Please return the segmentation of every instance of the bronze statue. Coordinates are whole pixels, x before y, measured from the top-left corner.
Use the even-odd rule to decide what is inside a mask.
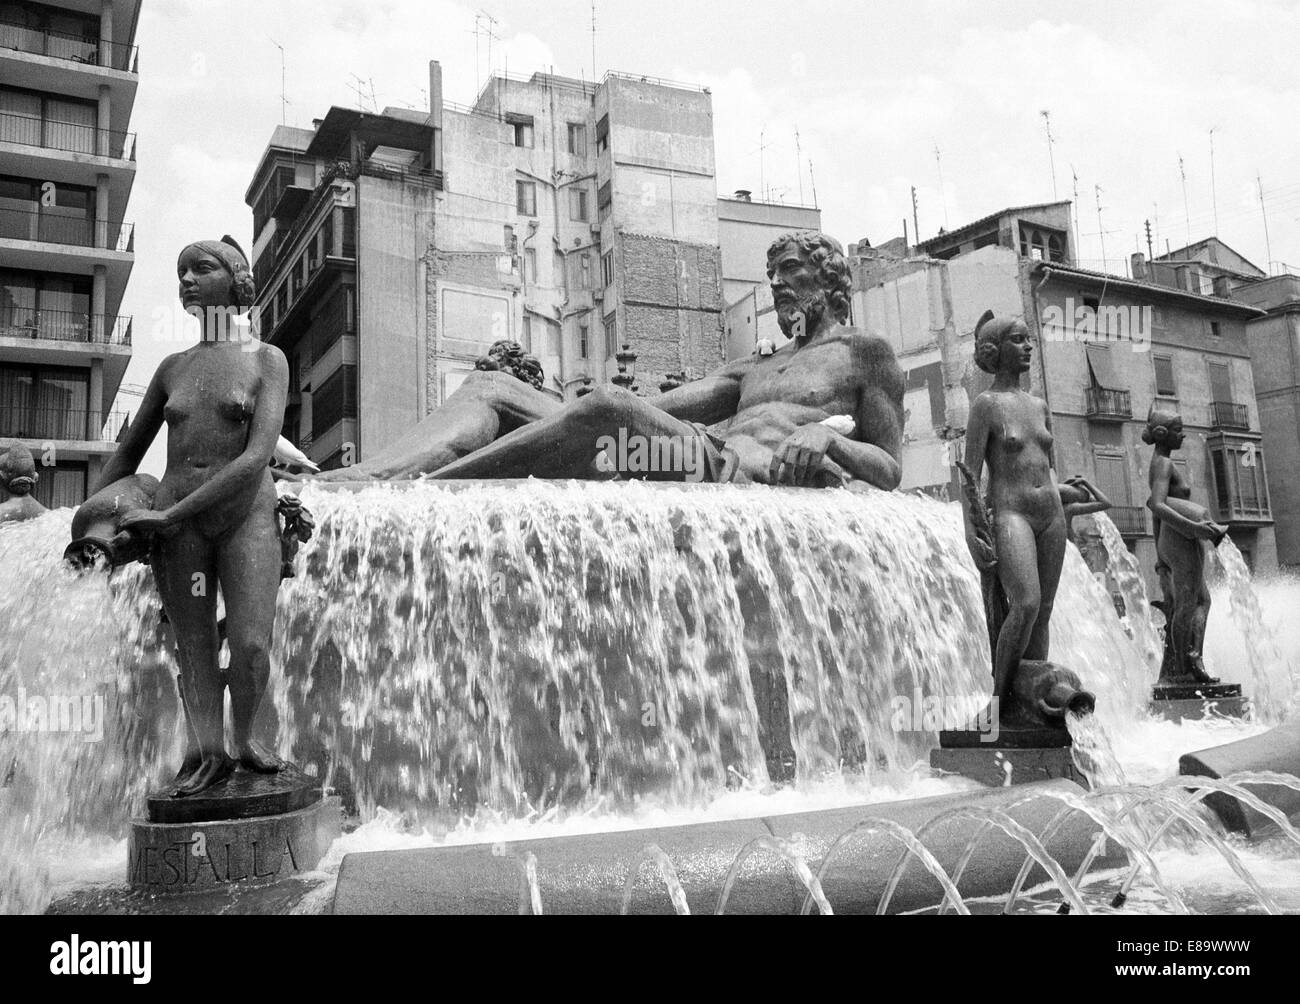
[[[1001,703],[1004,717],[1015,718],[1014,687],[1021,660],[1046,663],[1049,646],[1049,624],[1063,563],[1066,540],[1066,519],[1051,463],[1052,434],[1047,403],[1020,388],[1020,376],[1029,370],[1033,351],[1030,333],[1022,320],[994,319],[991,310],[982,316],[975,330],[975,361],[981,370],[994,374],[993,385],[973,401],[968,422],[964,460],[970,485],[978,486],[981,471],[987,462],[989,513],[981,512],[978,491],[969,489],[963,499],[968,549],[986,581],[985,595],[993,657],[993,696]],[[989,604],[1004,604],[1000,611]]]
[[[240,335],[233,317],[253,303],[254,285],[243,251],[229,237],[192,244],[181,252],[177,268],[182,304],[202,322],[201,342],[162,361],[120,446],[99,480],[102,489],[133,473],[165,420],[168,427],[166,470],[151,505],[124,514],[117,523],[117,530],[152,539],[151,566],[176,642],[181,671],[180,688],[191,740],[177,776],[176,795],[194,795],[223,780],[238,766],[261,773],[276,773],[284,763],[253,739],[253,721],[268,684],[270,644],[282,556],[276,494],[269,466],[282,425],[288,385],[288,366],[280,349]],[[231,664],[224,674],[218,666],[217,587],[224,601]],[[231,695],[234,758],[227,754],[223,734],[224,689]]]
[[[636,474],[600,458],[608,451],[601,445],[621,436],[672,442],[702,458],[701,481],[835,487],[855,479],[889,491],[900,482],[903,378],[891,348],[883,340],[846,325],[852,281],[840,244],[824,234],[804,232],[781,236],[770,247],[766,259],[779,325],[792,340],[774,352],[728,363],[712,374],[645,400],[622,388],[601,387],[567,405],[506,372],[476,372],[439,408],[392,448],[354,469],[322,475],[328,480],[432,476],[439,479],[528,477],[581,478]],[[659,470],[647,475],[661,480],[688,480],[691,470]]]
[[[1182,446],[1184,439],[1182,419],[1172,412],[1151,411],[1142,440],[1154,446],[1149,472],[1150,497],[1147,504],[1153,515],[1157,558],[1164,601],[1161,605],[1166,617],[1166,658],[1158,684],[1217,683],[1205,670],[1202,652],[1211,599],[1206,582],[1206,565],[1209,549],[1220,543],[1228,528],[1211,521],[1207,509],[1190,501],[1190,489],[1171,459],[1171,454]]]
[[[27,447],[16,441],[0,457],[0,523],[22,521],[40,516],[49,510],[30,495],[40,479],[33,458]]]
[[[1058,485],[1058,489],[1066,521],[1067,540],[1073,543],[1083,552],[1086,544],[1075,531],[1074,520],[1078,517],[1103,512],[1113,507],[1113,503],[1084,476],[1071,476]]]

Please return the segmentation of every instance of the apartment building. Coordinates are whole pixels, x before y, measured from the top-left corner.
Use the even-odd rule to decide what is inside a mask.
[[[1189,435],[1176,461],[1192,488],[1193,498],[1228,526],[1233,540],[1255,567],[1266,570],[1277,565],[1270,486],[1271,451],[1264,441],[1247,331],[1265,312],[1232,296],[1222,281],[1216,288],[1183,271],[1156,278],[1140,255],[1132,258],[1132,278],[1076,267],[1070,239],[1069,202],[1007,209],[910,249],[893,242],[878,250],[853,245],[854,300],[859,322],[892,342],[906,375],[903,485],[948,498],[959,487],[953,465],[960,457],[969,404],[992,380],[973,365],[973,329],[984,311],[1025,318],[1038,344],[1026,389],[1046,400],[1051,410],[1057,475],[1085,474],[1115,503],[1110,515],[1154,587],[1154,544],[1146,501],[1150,448],[1141,442],[1141,432],[1152,407],[1180,412]]]
[[[134,261],[134,230],[124,217],[135,175],[135,136],[127,130],[138,84],[135,36],[140,7],[138,0],[69,0],[47,3],[0,1],[0,441],[21,440],[44,466],[35,496],[46,506],[77,506],[113,449],[126,417],[110,410],[131,354],[131,319],[117,314]]]
[[[254,217],[253,263],[264,337],[287,351],[293,380],[284,430],[318,463],[328,468],[361,460],[410,428],[451,394],[494,340],[517,340],[543,362],[547,391],[565,399],[614,376],[623,345],[637,354],[636,381],[651,389],[671,372],[700,376],[725,359],[711,99],[700,87],[610,73],[598,84],[540,73],[524,78],[496,74],[469,107],[443,102],[440,66],[430,63],[430,110],[387,108],[378,114],[334,107],[310,129],[276,128],[245,196]]]

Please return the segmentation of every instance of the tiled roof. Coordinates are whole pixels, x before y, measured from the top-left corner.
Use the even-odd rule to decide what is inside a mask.
[[[1008,207],[972,222],[920,242],[916,246],[924,249],[931,245],[948,241],[956,235],[981,226],[1007,215],[1018,213],[1025,211],[1052,207],[1070,204],[1068,199],[1049,202]]]
[[[1233,310],[1254,316],[1262,316],[1265,311],[1235,299],[1197,293],[1155,283],[1054,262],[1039,262],[1031,270],[1039,275],[1049,270],[1054,275],[1064,275],[1090,282],[1152,292],[1167,296],[1188,299],[1222,309]]]

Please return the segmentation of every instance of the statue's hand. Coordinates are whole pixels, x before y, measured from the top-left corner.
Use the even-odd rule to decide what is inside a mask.
[[[784,440],[774,452],[769,468],[769,483],[775,485],[809,486],[817,483],[817,478],[835,433],[825,425],[811,424],[799,428]]]
[[[178,529],[168,516],[165,511],[144,510],[129,513],[122,517],[119,523],[119,530],[146,537],[157,535],[165,537],[170,536]]]

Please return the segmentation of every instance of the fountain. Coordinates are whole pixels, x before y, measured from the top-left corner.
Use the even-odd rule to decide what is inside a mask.
[[[289,861],[261,839],[244,866],[219,820],[173,855],[157,852],[150,889],[130,891],[121,842],[187,739],[175,657],[156,588],[142,564],[80,574],[63,559],[68,539],[93,536],[106,556],[123,556],[120,519],[90,533],[64,509],[0,529],[0,559],[27,588],[0,593],[0,910],[435,912],[800,913],[1189,911],[1217,905],[1169,861],[1171,852],[1209,856],[1226,868],[1223,900],[1266,911],[1300,906],[1300,892],[1259,877],[1269,858],[1254,849],[1279,831],[1294,856],[1291,799],[1294,739],[1223,719],[1180,725],[1150,720],[1145,704],[1160,664],[1140,579],[1117,565],[1127,624],[1074,547],[1062,552],[1050,661],[1031,648],[1005,690],[1013,715],[984,714],[995,652],[985,586],[968,553],[967,514],[929,498],[891,491],[892,404],[872,417],[880,443],[860,441],[861,415],[776,440],[762,463],[743,437],[682,423],[710,459],[704,484],[496,478],[306,482],[298,499],[317,518],[314,535],[283,525],[272,556],[294,573],[279,583],[270,656],[275,670],[255,727],[320,790],[337,793],[357,829],[336,839],[316,827],[322,862]],[[679,407],[688,411],[744,376],[682,382],[653,403],[599,390],[515,429],[500,420],[503,402],[532,403],[527,366],[481,370],[454,431],[491,440],[438,470],[524,474],[536,435],[604,435],[596,420],[616,415],[644,431]],[[1062,776],[1017,781],[1016,747],[981,749],[985,783],[923,766],[942,734],[970,724],[1051,733]],[[1291,679],[1266,641],[1272,614],[1243,600],[1239,624],[1260,636],[1236,642],[1259,653],[1259,673]],[[825,251],[812,243],[787,265],[792,327],[818,312],[800,269]],[[1229,740],[1257,743],[1235,760],[1201,749],[1205,780],[1174,776],[1178,755]],[[1224,836],[1213,806],[1218,795],[1249,814],[1251,841]],[[384,463],[406,471],[450,448],[423,431],[416,452]],[[158,895],[171,875],[197,878],[184,897]],[[894,375],[878,365],[874,377],[890,394]],[[1281,722],[1284,699],[1279,681],[1270,699]],[[850,469],[872,474],[836,488]],[[1102,541],[1119,537],[1099,513]]]

